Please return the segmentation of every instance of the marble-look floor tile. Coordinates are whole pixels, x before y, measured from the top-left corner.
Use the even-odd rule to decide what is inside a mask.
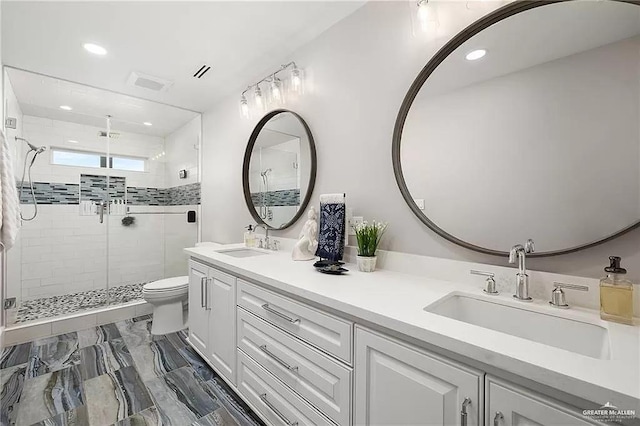
[[[234,392],[221,378],[216,375],[213,379],[206,382],[212,392],[223,407],[225,407],[240,426],[254,426],[264,424],[240,398],[236,396]]]
[[[40,338],[33,341],[33,346],[41,346],[46,345],[48,346],[59,343],[64,342],[65,344],[72,345],[77,342],[78,338],[77,332],[69,332],[71,333],[60,334],[62,335],[51,336]]]
[[[85,426],[89,425],[89,421],[86,406],[83,405],[79,407],[44,420],[33,425],[34,426]]]
[[[31,350],[32,344],[31,342],[29,343],[25,343],[8,347],[2,350],[0,357],[0,369],[11,367],[28,362]]]
[[[23,388],[17,422],[17,426],[28,426],[81,406],[85,403],[82,387],[82,383],[78,369],[74,366],[26,380]]]
[[[112,323],[78,331],[78,337],[79,347],[81,348],[121,338],[120,333],[116,325]]]
[[[183,367],[172,371],[161,377],[147,381],[146,384],[154,399],[164,425],[188,425],[219,408],[216,398],[209,386],[200,379],[191,367]]]
[[[131,354],[127,346],[121,339],[110,341],[86,347],[80,349],[80,369],[83,380],[87,380],[134,364]]]
[[[139,345],[151,342],[155,339],[151,334],[151,321],[147,319],[148,320],[127,320],[115,323],[121,334],[122,338],[130,349]]]
[[[206,381],[213,379],[215,375],[214,371],[211,368],[195,351],[191,346],[186,346],[179,349],[180,354],[185,358],[190,365],[203,380]]]
[[[212,413],[211,413],[195,422],[194,422],[192,426],[236,426],[237,424],[236,420],[234,419],[224,407],[220,407]]]
[[[20,400],[26,378],[27,364],[23,364],[0,370],[0,384],[1,388],[0,407],[0,425],[12,425],[16,422],[19,405]]]
[[[181,330],[181,331],[174,333],[167,334],[166,337],[177,349],[184,347],[189,346],[189,344],[187,341],[188,333],[186,330]]]
[[[131,355],[135,362],[137,369],[143,380],[149,380],[163,375],[171,371],[181,367],[188,366],[187,362],[167,339],[158,339],[149,343],[136,346],[131,349]]]
[[[155,407],[151,407],[125,419],[118,422],[113,425],[116,426],[162,426],[163,424],[161,421],[159,413]]]
[[[80,363],[80,357],[78,347],[77,339],[58,339],[39,345],[34,345],[31,350],[31,357],[29,361],[28,377],[34,377],[66,368]]]
[[[109,425],[136,414],[153,406],[151,398],[143,382],[133,366],[129,366],[88,380],[84,382],[84,388],[90,425]]]

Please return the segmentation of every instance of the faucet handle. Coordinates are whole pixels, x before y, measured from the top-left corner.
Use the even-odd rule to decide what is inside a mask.
[[[535,247],[534,242],[532,239],[528,239],[525,244],[524,249],[526,254],[532,253],[535,251]]]
[[[570,307],[566,302],[565,294],[563,289],[569,289],[583,291],[588,291],[589,287],[581,285],[570,284],[557,282],[554,282],[554,288],[551,295],[551,299],[549,302],[550,305],[556,307],[556,308],[567,309]]]
[[[509,253],[509,263],[512,264],[516,262],[518,256],[518,252],[525,251],[525,248],[520,244],[515,244],[511,249]]]
[[[500,292],[496,289],[495,274],[490,272],[486,272],[477,270],[470,270],[471,275],[478,275],[487,277],[486,280],[486,287],[482,290],[487,294],[492,295],[496,295]]]

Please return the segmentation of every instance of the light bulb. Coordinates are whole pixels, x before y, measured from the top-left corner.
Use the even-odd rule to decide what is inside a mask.
[[[277,79],[274,74],[270,87],[271,89],[271,94],[275,102],[281,102],[282,100],[282,96],[281,85],[280,80]]]
[[[258,109],[262,109],[263,105],[262,93],[260,87],[258,86],[256,86],[256,88],[254,92],[254,97],[256,105]]]
[[[419,0],[417,4],[418,7],[417,16],[421,29],[426,32],[429,28],[430,21],[432,21],[432,15],[428,1],[429,0]]]
[[[244,94],[241,97],[240,105],[240,109],[241,113],[244,118],[249,118],[249,107],[248,102]]]

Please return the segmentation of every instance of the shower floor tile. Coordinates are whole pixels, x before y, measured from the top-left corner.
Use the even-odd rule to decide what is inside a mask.
[[[28,300],[23,301],[17,310],[16,323],[20,323],[47,318],[89,310],[98,307],[106,306],[107,298],[107,293],[106,289],[97,289],[64,295]],[[134,284],[115,287],[109,289],[109,297],[111,304],[121,304],[133,301],[142,300],[142,289],[145,283]]]
[[[150,336],[151,320],[148,315],[134,319],[38,340],[4,349],[0,366],[2,402],[0,409],[0,425],[55,425],[100,426],[105,425],[138,426],[170,425],[262,426],[260,421],[225,382],[185,343],[186,332],[173,333],[165,336]],[[40,368],[35,372],[29,354],[40,360]]]

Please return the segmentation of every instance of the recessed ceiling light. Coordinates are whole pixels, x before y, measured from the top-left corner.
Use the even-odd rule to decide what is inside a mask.
[[[107,50],[103,47],[96,44],[90,43],[87,43],[83,44],[84,49],[93,54],[102,56],[107,54]]]
[[[479,59],[485,56],[487,52],[485,49],[477,49],[479,50],[475,50],[468,53],[465,58],[470,61],[478,60]]]
[[[146,126],[152,126],[152,123],[150,122],[144,122],[143,124]]]
[[[72,107],[65,105],[61,105],[59,108],[66,111],[71,111],[72,109]]]

